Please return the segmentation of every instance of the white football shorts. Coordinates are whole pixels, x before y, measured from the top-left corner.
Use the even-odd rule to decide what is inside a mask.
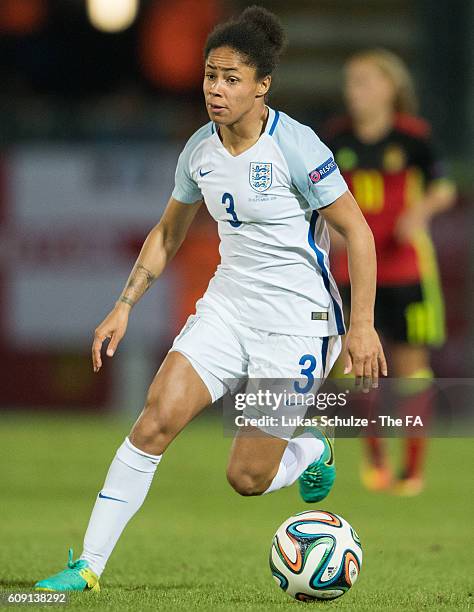
[[[233,316],[201,300],[197,305],[197,312],[189,317],[174,342],[170,350],[182,353],[189,361],[208,389],[213,402],[234,389],[242,379],[250,378],[248,387],[252,387],[252,379],[295,379],[298,386],[294,389],[306,393],[311,385],[311,393],[315,394],[331,370],[341,351],[341,336],[320,337],[287,335],[265,331],[245,326],[235,321]],[[259,406],[250,410],[246,407],[246,414],[257,417],[266,412]],[[295,406],[294,413],[303,416],[307,409]],[[280,434],[279,437],[288,437]]]

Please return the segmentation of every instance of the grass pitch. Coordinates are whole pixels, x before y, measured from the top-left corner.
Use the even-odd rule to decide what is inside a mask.
[[[278,588],[269,571],[267,559],[273,533],[286,517],[310,507],[300,500],[296,486],[259,498],[241,498],[228,487],[224,475],[230,440],[223,437],[221,421],[204,417],[196,421],[174,442],[163,459],[146,503],[127,527],[103,575],[101,594],[72,594],[67,608],[85,610],[203,610],[296,610],[298,606],[367,612],[374,610],[472,610],[473,543],[472,440],[433,440],[429,454],[427,491],[421,496],[410,499],[365,493],[358,482],[359,440],[337,440],[338,479],[332,494],[317,507],[341,514],[357,529],[362,541],[364,557],[360,579],[349,593],[334,602],[303,604],[292,600]],[[130,423],[107,418],[29,416],[3,416],[0,434],[2,461],[0,547],[0,590],[29,591],[35,581],[64,568],[68,547],[73,546],[78,557],[91,508],[112,457],[128,430]]]

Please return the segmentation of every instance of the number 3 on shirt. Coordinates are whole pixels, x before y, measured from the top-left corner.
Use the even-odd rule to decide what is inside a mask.
[[[313,373],[316,368],[317,363],[315,355],[310,354],[306,354],[301,357],[298,364],[302,366],[308,363],[308,366],[301,369],[300,374],[305,376],[307,379],[307,383],[302,387],[299,382],[300,381],[295,381],[294,386],[295,391],[299,393],[305,393],[309,391],[312,387],[314,383],[314,377]]]
[[[229,222],[231,226],[236,228],[240,226],[242,223],[238,218],[235,211],[234,206],[234,200],[233,196],[229,193],[224,193],[222,197],[221,203],[225,205],[228,204],[227,209],[226,207],[226,212],[230,214],[232,218]]]

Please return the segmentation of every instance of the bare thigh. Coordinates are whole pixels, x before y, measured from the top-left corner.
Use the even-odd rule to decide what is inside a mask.
[[[262,493],[268,488],[277,472],[283,454],[288,442],[284,440],[264,433],[256,428],[250,426],[241,428],[235,437],[232,446],[227,471],[227,477],[229,482],[237,492],[243,495],[258,495]]]
[[[185,356],[173,350],[167,355],[149,388],[144,408],[134,425],[130,434],[130,440],[137,448],[154,455],[162,454],[177,435],[192,419],[211,403],[211,396],[206,386]]]

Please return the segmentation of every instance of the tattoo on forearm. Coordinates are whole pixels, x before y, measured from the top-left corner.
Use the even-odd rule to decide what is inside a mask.
[[[133,307],[135,304],[149,288],[157,278],[155,275],[146,268],[140,264],[137,264],[134,268],[120,297],[119,300]]]

